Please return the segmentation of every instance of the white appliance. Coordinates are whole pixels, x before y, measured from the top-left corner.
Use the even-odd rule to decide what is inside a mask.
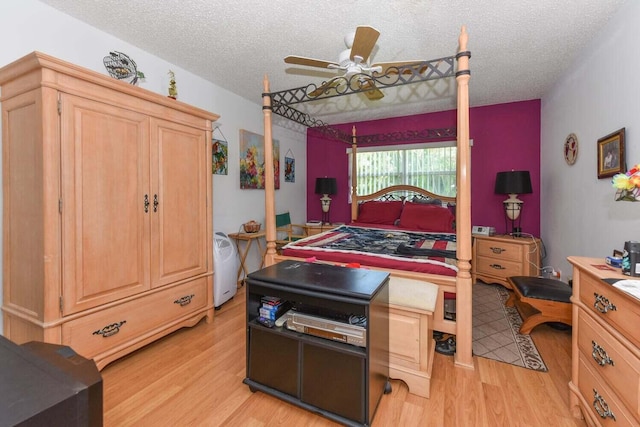
[[[225,234],[221,232],[215,232],[213,249],[214,255],[214,274],[213,287],[214,305],[215,309],[219,309],[222,304],[232,298],[237,293],[237,277],[239,265],[239,261],[236,248],[232,240]]]

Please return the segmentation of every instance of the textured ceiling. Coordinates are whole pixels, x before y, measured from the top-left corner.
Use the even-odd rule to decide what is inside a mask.
[[[466,25],[471,56],[470,104],[476,106],[541,98],[581,50],[625,0],[548,0],[526,1],[502,0],[339,0],[310,1],[298,0],[83,0],[41,0],[53,7],[181,67],[253,102],[261,103],[262,81],[265,74],[269,77],[272,92],[314,83],[319,84],[335,75],[335,71],[290,66],[282,60],[289,54],[334,61],[345,47],[343,37],[360,25],[372,25],[381,33],[371,58],[373,62],[404,60],[426,60],[455,55],[460,27]],[[336,98],[305,107],[310,114],[329,123],[336,123],[455,109],[455,80],[445,79],[435,82],[424,82],[386,90],[382,101],[370,101],[361,95]]]

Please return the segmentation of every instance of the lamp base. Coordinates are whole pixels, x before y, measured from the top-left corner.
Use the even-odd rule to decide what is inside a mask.
[[[522,233],[522,231],[521,227],[513,227],[512,230],[512,236],[517,237],[521,237]]]

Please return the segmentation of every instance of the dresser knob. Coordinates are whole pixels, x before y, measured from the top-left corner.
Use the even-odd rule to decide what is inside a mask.
[[[616,311],[617,309],[615,305],[609,302],[609,300],[605,297],[596,293],[594,293],[595,300],[594,303],[594,308],[598,311],[602,313],[606,313],[610,310],[612,311]]]
[[[495,254],[501,254],[505,249],[498,247],[490,247],[490,250]]]
[[[592,356],[598,365],[603,366],[606,364],[611,364],[609,365],[614,366],[614,362],[608,355],[604,348],[599,345],[594,341],[592,339]]]
[[[608,405],[602,396],[600,396],[597,390],[593,389],[594,395],[593,407],[600,417],[604,419],[610,417],[615,421],[616,420],[615,416],[611,410],[609,409]]]
[[[496,269],[500,270],[504,270],[506,268],[504,267],[499,264],[491,264],[490,267]]]

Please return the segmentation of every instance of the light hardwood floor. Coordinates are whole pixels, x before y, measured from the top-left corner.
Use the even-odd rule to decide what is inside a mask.
[[[184,328],[109,365],[102,371],[104,382],[104,426],[336,426],[333,422],[259,392],[251,393],[244,383],[246,359],[244,289],[240,289],[237,295],[218,310],[211,325],[202,322],[193,328]],[[558,331],[542,324],[531,333],[550,371],[545,374],[474,356],[475,371],[454,367],[453,357],[436,354],[433,371],[431,398],[427,399],[410,394],[403,382],[392,380],[393,393],[383,396],[373,421],[372,427],[401,426],[477,426],[481,427],[510,426],[585,426],[584,421],[572,418],[568,408],[571,355],[571,331]]]

